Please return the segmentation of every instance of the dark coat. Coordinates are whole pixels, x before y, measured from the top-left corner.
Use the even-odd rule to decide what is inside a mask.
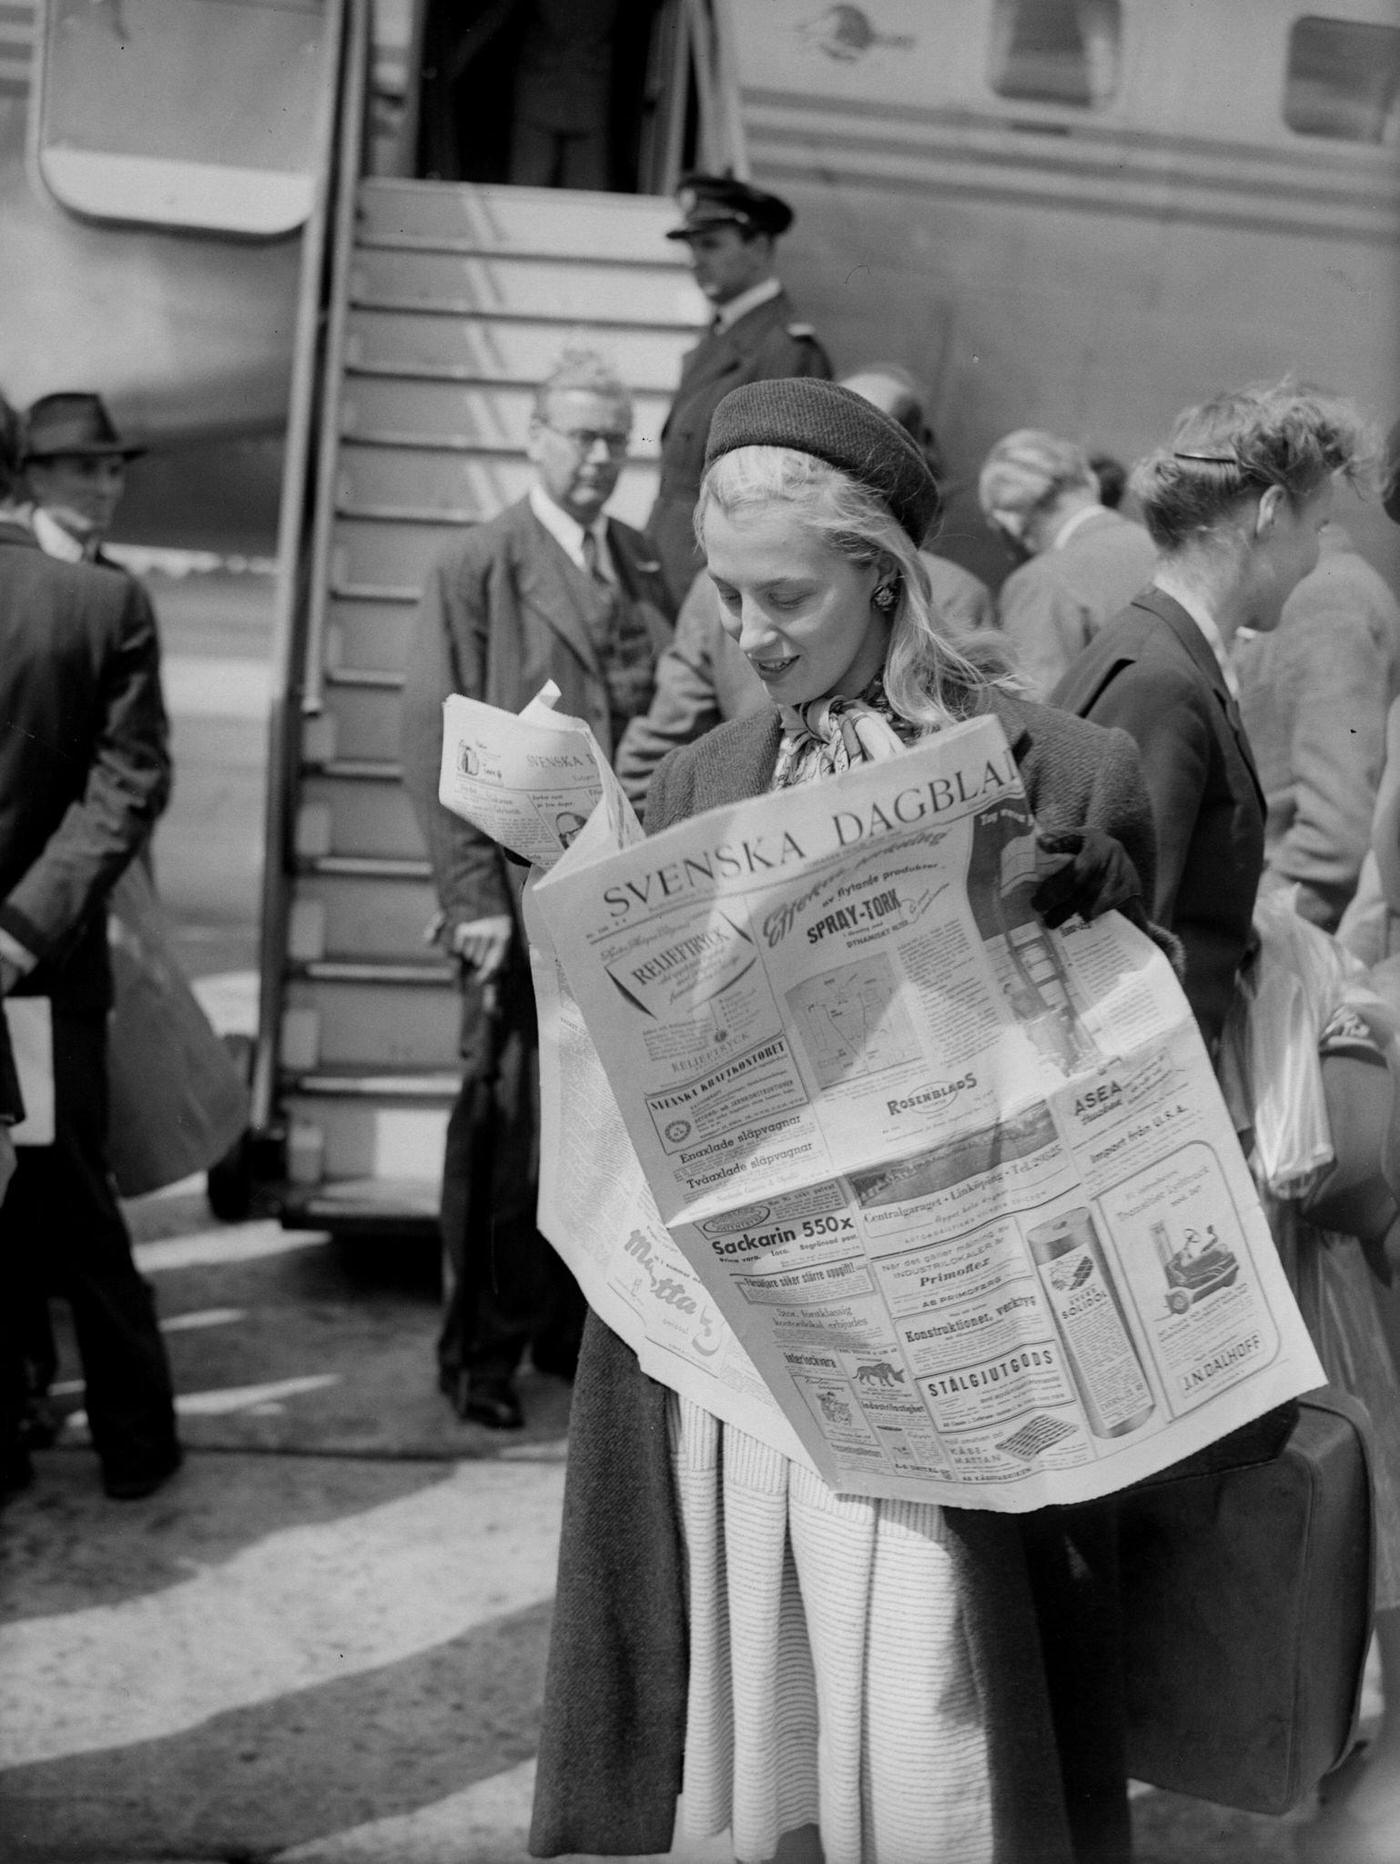
[[[718,404],[730,390],[752,381],[809,376],[829,379],[832,373],[828,357],[809,325],[796,321],[794,305],[782,290],[777,296],[754,308],[722,332],[707,332],[682,361],[680,382],[661,434],[661,474],[658,492],[646,529],[659,555],[676,607],[682,602],[700,565],[693,530],[693,513],[703,473],[705,451],[711,418]]]
[[[9,1029],[3,1011],[0,1006],[0,1122],[17,1123],[24,1118],[24,1105],[14,1059]]]
[[[1235,988],[1236,973],[1250,945],[1253,909],[1264,860],[1265,804],[1247,734],[1214,652],[1194,622],[1178,603],[1155,588],[1147,590],[1099,634],[1068,670],[1053,694],[1054,704],[1099,723],[1124,729],[1137,742],[1155,817],[1158,857],[1151,917],[1178,935],[1185,953],[1184,988],[1209,1049],[1214,1053]]]
[[[161,695],[156,621],[149,600],[136,580],[121,572],[47,558],[25,526],[0,520],[0,927],[41,960],[17,988],[74,1009],[102,1009],[110,1002],[111,988],[103,901],[131,859],[145,843],[169,793],[168,725]]]
[[[682,1770],[687,1672],[684,1553],[669,1457],[665,1388],[641,1373],[635,1354],[590,1311],[573,1399],[560,1562],[530,1845],[532,1856],[644,1854],[668,1850]],[[1111,1509],[1097,1505],[1020,1517],[956,1509],[945,1511],[961,1584],[971,1655],[987,1715],[997,1864],[1123,1864],[1129,1851],[1117,1645],[1115,1551]],[[998,692],[989,705],[1003,723],[1039,824],[1047,828],[1090,823],[1118,837],[1137,863],[1146,893],[1153,883],[1152,813],[1129,740]],[[651,831],[769,789],[782,729],[772,708],[718,728],[663,760],[653,783],[646,817]]]
[[[601,616],[607,597],[572,561],[523,499],[474,529],[438,561],[427,579],[407,665],[402,718],[403,776],[431,857],[438,900],[451,924],[507,913],[520,892],[520,870],[510,870],[498,845],[438,803],[443,701],[455,692],[516,713],[552,678],[560,687],[559,712],[588,722],[606,754],[612,750],[608,687],[593,644],[590,622]],[[608,542],[616,574],[644,622],[658,655],[671,639],[671,604],[648,542],[630,526],[609,519]]]

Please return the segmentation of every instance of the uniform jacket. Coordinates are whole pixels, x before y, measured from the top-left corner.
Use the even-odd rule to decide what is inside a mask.
[[[1017,668],[1033,697],[1046,698],[1074,659],[1104,625],[1114,618],[1152,579],[1157,555],[1146,528],[1105,507],[1083,522],[1061,547],[1044,550],[1013,571],[1003,585],[998,598],[999,622],[1015,648]]]
[[[1125,729],[1139,745],[1157,830],[1157,877],[1151,917],[1180,937],[1185,957],[1184,989],[1212,1054],[1219,1038],[1241,961],[1250,947],[1252,914],[1263,864],[1264,801],[1244,724],[1210,645],[1183,607],[1153,587],[1107,626],[1073,664],[1055,691],[1054,703],[1091,720]]]
[[[1269,879],[1297,886],[1296,904],[1304,917],[1332,932],[1355,890],[1369,842],[1372,812],[1385,754],[1387,707],[1400,690],[1400,605],[1381,576],[1353,547],[1345,531],[1335,523],[1324,528],[1319,566],[1294,589],[1275,632],[1235,637],[1233,661],[1241,683],[1240,707],[1266,800],[1265,851]]]
[[[106,1007],[111,997],[103,901],[114,883],[147,839],[169,792],[168,724],[161,696],[156,624],[149,600],[137,581],[121,572],[47,558],[25,526],[0,520],[0,926],[41,961],[17,987],[78,1010]]]
[[[668,1452],[665,1389],[641,1373],[636,1356],[590,1312],[572,1405],[560,1563],[530,1847],[534,1856],[643,1854],[668,1850],[682,1767],[687,1665],[683,1547]],[[1112,1602],[1112,1531],[1106,1510],[1050,1510],[1028,1517],[946,1510],[961,1586],[970,1651],[986,1712],[991,1765],[996,1864],[1126,1864],[1127,1822]],[[1146,893],[1154,882],[1151,808],[1128,739],[997,693],[988,701],[1005,728],[1038,822],[1046,828],[1091,823],[1118,837],[1138,865]],[[770,785],[782,729],[775,709],[720,726],[667,758],[655,774],[646,817],[649,831],[765,791]]]
[[[629,798],[640,808],[656,765],[669,750],[692,741],[723,720],[745,716],[769,706],[768,693],[734,640],[724,632],[714,586],[703,572],[694,579],[677,618],[675,636],[658,663],[655,694],[649,711],[630,721],[618,748],[614,767]],[[920,553],[929,574],[935,609],[952,633],[965,633],[993,626],[995,617],[990,593],[976,577],[949,560],[927,551]]]
[[[600,615],[608,597],[569,558],[523,500],[475,528],[437,562],[426,581],[406,671],[401,738],[405,781],[428,848],[440,905],[451,924],[506,913],[519,893],[519,881],[508,881],[508,865],[496,844],[440,805],[437,799],[444,699],[454,692],[518,712],[550,678],[559,685],[558,711],[588,722],[606,753],[612,750],[608,692],[588,628],[591,617]],[[658,654],[669,641],[671,607],[656,563],[643,537],[626,524],[608,520],[608,544],[617,575],[646,625]]]
[[[827,355],[809,325],[796,321],[794,306],[784,291],[759,305],[721,332],[707,332],[683,359],[679,386],[661,433],[661,485],[646,528],[657,549],[676,605],[682,603],[698,566],[693,530],[693,513],[702,477],[709,426],[715,408],[730,390],[748,382],[787,377],[832,375]]]

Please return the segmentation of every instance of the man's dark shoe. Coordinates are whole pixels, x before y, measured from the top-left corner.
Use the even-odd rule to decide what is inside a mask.
[[[27,1451],[21,1447],[15,1446],[4,1452],[0,1459],[0,1502],[23,1491],[32,1485],[35,1473],[31,1459]]]
[[[459,1413],[464,1419],[492,1429],[505,1430],[520,1429],[523,1425],[523,1411],[512,1377],[506,1376],[480,1376],[469,1379]]]
[[[183,1454],[178,1445],[174,1445],[168,1453],[153,1462],[104,1469],[103,1480],[104,1491],[109,1498],[123,1501],[144,1499],[157,1491],[182,1466]]]
[[[579,1352],[579,1342],[536,1341],[530,1351],[531,1363],[536,1371],[572,1381],[575,1376]]]
[[[25,1450],[46,1449],[54,1444],[62,1431],[66,1420],[55,1401],[46,1393],[33,1393],[27,1399],[18,1425],[18,1441]]]

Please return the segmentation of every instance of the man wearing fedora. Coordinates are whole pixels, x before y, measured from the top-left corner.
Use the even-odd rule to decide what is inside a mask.
[[[33,496],[32,528],[46,554],[66,561],[105,561],[100,548],[109,532],[124,490],[127,463],[146,450],[122,440],[99,394],[72,390],[39,397],[28,409],[25,471]]]
[[[70,1303],[84,1376],[86,1410],[108,1495],[135,1500],[159,1487],[179,1465],[170,1372],[150,1289],[137,1270],[108,1163],[106,1047],[112,988],[105,908],[112,887],[145,845],[169,790],[168,727],[159,684],[159,652],[154,615],[139,582],[112,569],[54,560],[41,551],[27,520],[20,419],[0,400],[0,997],[45,998],[52,1037],[53,1143],[23,1147],[7,1194],[0,1266],[0,1480],[14,1488],[29,1474],[20,1437],[31,1319],[53,1286]]]
[[[810,324],[800,321],[774,270],[776,241],[794,222],[788,203],[729,175],[691,174],[676,191],[683,221],[665,237],[686,243],[693,278],[715,311],[709,330],[683,359],[679,386],[661,434],[661,481],[647,526],[675,605],[681,605],[701,564],[692,527],[711,415],[731,389],[747,382],[780,377],[831,377],[830,363]]]

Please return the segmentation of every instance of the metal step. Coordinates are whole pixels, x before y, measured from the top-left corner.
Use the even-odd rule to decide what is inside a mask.
[[[495,319],[522,318],[557,322],[563,332],[588,324],[619,331],[634,325],[665,329],[694,324],[695,288],[669,265],[619,267],[595,259],[486,257],[431,251],[411,253],[357,246],[350,268],[349,300],[352,305],[390,310],[430,311],[445,315]]]
[[[458,1090],[459,1075],[445,1074],[408,1080],[358,1078],[354,1085],[324,1076],[289,1084],[282,1103],[288,1122],[288,1161],[292,1180],[310,1189],[370,1178],[436,1187],[440,1180],[448,1120]]]
[[[385,373],[401,378],[417,376],[441,382],[535,384],[549,373],[566,341],[558,321],[484,319],[477,321],[423,311],[395,311],[352,306],[346,324],[346,365],[352,376]],[[697,341],[699,326],[687,320],[670,329],[631,328],[615,339],[604,332],[597,335],[595,345],[613,360],[635,393],[673,395],[683,354]]]
[[[352,1069],[362,1074],[451,1069],[459,1056],[461,998],[454,979],[413,985],[389,984],[373,991],[356,982],[317,981],[296,973],[286,980],[280,1050],[283,1068],[300,1075],[328,1068]]]
[[[431,1243],[438,1239],[439,1179],[402,1177],[394,1178],[351,1178],[324,1185],[287,1187],[280,1202],[283,1225],[290,1228],[325,1229],[341,1237],[379,1237],[390,1233]]]
[[[684,253],[664,235],[677,224],[677,210],[669,198],[479,185],[371,180],[363,184],[358,196],[357,239],[370,243],[411,243],[421,240],[460,245],[472,251],[589,255],[604,252],[620,261],[663,262],[684,273]]]
[[[402,710],[402,675],[389,673],[376,675],[374,684],[350,683],[343,674],[329,674],[322,695],[322,710],[319,716],[306,722],[303,737],[303,759],[306,764],[344,758],[359,761],[385,762],[399,758]]]
[[[403,958],[428,953],[422,937],[436,910],[436,898],[428,878],[325,872],[326,863],[319,863],[318,871],[297,875],[292,899],[289,950],[293,963],[322,960]]]
[[[482,450],[489,453],[523,453],[536,398],[533,385],[462,384],[378,376],[353,376],[347,380],[341,406],[341,435],[347,440],[366,444]],[[670,402],[665,395],[648,394],[635,397],[632,452],[643,457],[654,454]]]
[[[325,663],[330,679],[353,673],[387,673],[398,677],[405,663],[409,642],[416,624],[416,589],[398,600],[333,594],[328,605],[325,639]]]
[[[486,455],[420,447],[366,446],[348,441],[340,449],[336,488],[337,511],[344,515],[416,522],[444,519],[459,523],[484,521],[525,494],[535,479],[534,467],[521,453]],[[660,474],[654,465],[633,462],[624,468],[613,504],[644,481],[653,495]]]
[[[303,776],[295,830],[295,852],[304,859],[319,859],[333,855],[381,857],[410,857],[421,853],[421,842],[408,799],[399,782],[385,779],[348,781],[341,776],[314,771]]]

